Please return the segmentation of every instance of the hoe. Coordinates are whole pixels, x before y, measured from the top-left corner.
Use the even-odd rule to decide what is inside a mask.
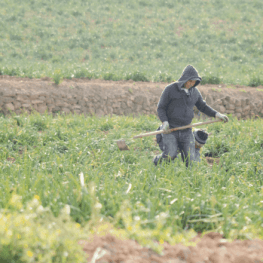
[[[173,131],[180,130],[193,127],[209,124],[222,121],[223,120],[219,119],[217,120],[216,120],[204,122],[197,123],[180,127],[174,128],[173,128],[167,131]],[[150,136],[160,134],[164,132],[163,130],[158,130],[160,131],[151,132],[138,135],[133,137],[133,139],[135,139]],[[125,140],[122,139],[117,141],[118,148],[121,150],[129,150],[128,146],[126,145]]]

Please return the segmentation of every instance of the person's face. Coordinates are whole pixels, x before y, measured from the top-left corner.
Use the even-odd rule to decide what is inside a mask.
[[[196,82],[195,80],[190,80],[186,82],[184,86],[185,86],[186,89],[188,89],[194,86]]]

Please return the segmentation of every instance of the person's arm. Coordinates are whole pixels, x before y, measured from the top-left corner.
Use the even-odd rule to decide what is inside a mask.
[[[205,101],[204,101],[200,92],[198,90],[198,99],[195,105],[199,111],[203,112],[205,114],[210,117],[216,117],[216,114],[218,112],[211,107],[207,105]]]
[[[228,122],[229,120],[227,116],[220,113],[216,111],[212,108],[206,104],[206,103],[203,99],[199,91],[198,90],[199,95],[198,100],[195,105],[199,111],[203,112],[205,114],[210,117],[220,118],[221,119],[225,122]]]
[[[160,99],[157,106],[157,111],[159,118],[160,119],[162,123],[167,122],[168,122],[167,112],[166,114],[167,107],[169,103],[169,90],[167,86],[163,91],[161,95]]]

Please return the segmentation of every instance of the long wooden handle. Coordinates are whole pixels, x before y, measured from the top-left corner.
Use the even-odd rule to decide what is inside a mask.
[[[216,120],[210,121],[205,122],[197,123],[184,126],[170,129],[167,131],[174,131],[188,128],[204,125],[213,123],[223,121],[220,119]],[[163,130],[158,130],[160,131],[151,132],[138,135],[133,137],[133,139],[145,137],[155,135],[160,134],[164,132]]]

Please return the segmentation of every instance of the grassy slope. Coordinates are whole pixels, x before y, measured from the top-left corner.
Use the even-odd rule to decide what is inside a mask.
[[[261,65],[263,61],[262,45],[263,35],[263,4],[261,0],[219,0],[204,1],[190,0],[186,1],[162,0],[121,1],[117,0],[83,1],[49,1],[9,0],[1,4],[0,13],[0,73],[5,74],[35,77],[59,75],[60,78],[85,77],[112,79],[122,79],[170,81],[177,80],[186,64],[193,64],[204,78],[204,82],[215,83],[221,82],[237,84],[258,85],[263,82]]]
[[[175,233],[179,230],[191,228],[197,231],[216,229],[228,236],[236,236],[252,229],[262,229],[263,173],[263,128],[261,120],[238,121],[234,119],[227,124],[218,123],[208,126],[208,132],[214,132],[203,149],[202,156],[209,153],[220,157],[220,166],[209,167],[203,157],[201,164],[194,164],[193,168],[187,170],[179,158],[174,164],[164,164],[156,168],[152,163],[152,156],[159,151],[151,136],[133,141],[127,139],[134,135],[157,129],[158,121],[155,116],[147,116],[134,119],[130,117],[103,117],[99,119],[94,117],[72,116],[53,118],[49,116],[32,115],[8,118],[0,118],[1,131],[0,135],[1,157],[0,167],[1,175],[0,208],[7,208],[12,192],[22,196],[24,204],[35,195],[39,196],[43,205],[51,207],[54,214],[58,215],[59,211],[66,204],[70,205],[72,218],[78,222],[87,222],[91,217],[92,205],[95,199],[90,195],[93,190],[83,193],[78,176],[83,173],[88,188],[93,181],[96,199],[102,206],[100,212],[104,220],[113,222],[117,226],[125,226],[125,218],[121,219],[123,212],[118,215],[122,205],[127,201],[133,218],[137,215],[138,223],[147,229],[156,228],[158,217],[165,216],[166,224],[162,227],[166,229],[171,228],[171,233]],[[122,152],[118,150],[115,140],[125,137],[132,151]]]

